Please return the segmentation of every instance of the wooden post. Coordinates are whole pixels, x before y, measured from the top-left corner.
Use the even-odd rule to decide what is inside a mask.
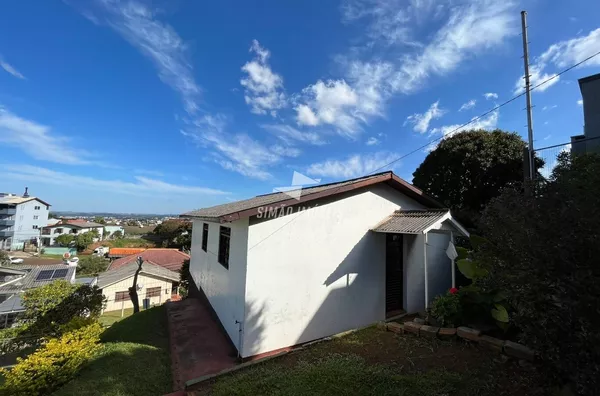
[[[137,291],[137,284],[138,276],[142,268],[143,261],[143,257],[137,257],[137,261],[138,267],[134,275],[133,280],[133,285],[129,289],[129,295],[133,305],[133,314],[140,312],[139,305],[139,299]]]
[[[121,314],[121,318],[123,318],[124,314],[124,300],[122,300],[122,305]]]

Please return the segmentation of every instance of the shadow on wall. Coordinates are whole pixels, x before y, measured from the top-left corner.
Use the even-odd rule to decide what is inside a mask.
[[[368,325],[385,318],[385,234],[378,234],[367,231],[359,241],[330,275],[324,280],[323,285],[329,292],[301,333],[295,344],[306,342],[352,329]]]
[[[251,335],[257,344],[263,340],[265,325],[262,318],[265,308],[265,304],[259,304],[245,303],[245,314],[246,318],[243,329],[238,325],[243,332],[238,332],[238,337],[230,339],[226,330],[223,325],[222,321],[212,307],[208,299],[202,290],[198,289],[193,279],[190,283],[188,298],[196,298],[209,311],[212,319],[219,328],[221,332],[228,342],[231,347],[230,356],[238,356],[238,351],[242,351],[244,347],[243,342],[243,336]],[[229,320],[233,322],[237,320],[243,320],[243,318],[239,318],[229,317],[222,320]],[[217,305],[220,297],[216,296],[212,298]]]

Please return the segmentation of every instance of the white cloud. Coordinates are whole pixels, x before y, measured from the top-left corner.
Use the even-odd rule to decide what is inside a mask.
[[[545,70],[550,67],[559,68],[565,68],[582,61],[594,54],[600,51],[600,27],[586,35],[563,41],[553,44],[541,55],[535,59],[530,68],[530,75],[531,85],[535,86],[548,79],[557,75]],[[600,66],[600,57],[596,56],[579,66],[584,67]],[[559,81],[560,75],[536,89],[536,91],[544,91]],[[515,94],[523,92],[524,88],[523,76],[515,83]]]
[[[268,146],[254,139],[246,134],[231,134],[226,131],[227,121],[226,117],[220,114],[215,116],[208,115],[195,121],[194,125],[188,129],[180,132],[185,136],[192,139],[202,146],[214,149],[213,157],[216,162],[224,168],[252,178],[263,180],[269,179],[272,175],[266,169],[279,163],[286,157],[296,157],[301,153],[293,147],[286,147],[279,145]]]
[[[557,105],[551,105],[549,106],[543,106],[542,111],[546,111],[554,109],[558,107]]]
[[[303,90],[302,94],[307,100],[306,106],[300,105],[296,107],[297,115],[296,119],[299,125],[305,125],[314,126],[323,124],[336,126],[339,130],[350,135],[356,132],[359,128],[357,119],[351,115],[352,110],[355,108],[358,102],[358,96],[354,90],[343,80],[330,80],[326,82],[320,80],[313,85],[308,86]]]
[[[276,135],[280,139],[290,145],[294,143],[294,141],[316,145],[323,145],[327,143],[318,133],[311,131],[302,131],[291,126],[280,124],[264,124],[260,127]]]
[[[501,45],[506,38],[516,35],[519,31],[517,15],[514,11],[514,3],[510,1],[499,2],[491,0],[469,1],[463,3],[448,5],[447,10],[443,13],[448,15],[447,22],[434,34],[433,39],[420,50],[408,55],[403,56],[392,83],[394,90],[403,93],[411,93],[421,88],[432,76],[444,76],[454,71],[466,60],[482,52]]]
[[[305,88],[295,101],[299,103],[295,108],[297,114],[296,119],[299,125],[313,126],[324,125],[333,125],[341,134],[355,138],[362,130],[362,124],[368,123],[371,117],[384,115],[385,102],[392,94],[388,81],[393,70],[392,64],[385,62],[371,62],[349,61],[343,58],[338,58],[346,72],[346,79],[324,81],[320,80],[316,83]]]
[[[398,158],[397,154],[386,152],[379,152],[371,154],[355,154],[342,160],[329,160],[322,162],[311,164],[306,171],[309,175],[336,178],[350,178],[363,176],[386,167],[386,165]]]
[[[439,101],[435,101],[425,113],[420,114],[416,113],[408,117],[407,118],[406,122],[414,125],[413,129],[421,134],[425,133],[429,129],[429,125],[431,121],[442,117],[446,112],[445,110],[439,108]]]
[[[592,31],[587,35],[559,42],[552,45],[539,57],[538,62],[544,65],[548,64],[552,64],[560,68],[565,68],[582,61],[588,57],[600,51],[600,28]],[[600,57],[596,56],[583,64],[587,67],[596,66],[600,66]]]
[[[395,45],[418,46],[421,45],[415,38],[409,23],[414,22],[418,24],[437,19],[445,6],[436,4],[435,0],[414,0],[410,1],[402,0],[352,0],[342,4],[342,13],[344,22],[351,22],[361,19],[370,19],[367,31],[367,46],[372,47],[382,43],[388,46]]]
[[[476,106],[476,100],[474,99],[472,99],[462,105],[459,110],[459,112],[471,109]]]
[[[461,124],[447,125],[442,127],[434,128],[431,131],[432,134],[441,134],[445,136],[447,135],[450,136],[456,133],[467,130],[476,129],[492,130],[496,128],[498,123],[499,115],[499,111],[497,110],[482,118],[476,119],[478,117],[475,117],[471,120],[475,120],[468,125],[461,128]]]
[[[79,189],[93,189],[101,191],[114,191],[119,193],[141,195],[176,194],[217,195],[229,194],[228,192],[210,188],[196,186],[180,185],[146,177],[140,176],[134,176],[134,181],[111,180],[99,179],[87,176],[81,176],[57,171],[45,168],[21,164],[3,164],[3,177],[26,181],[71,187],[75,186]]]
[[[201,90],[194,77],[191,63],[188,61],[187,46],[178,34],[171,26],[156,19],[155,12],[144,4],[136,1],[121,2],[113,0],[105,0],[99,2],[106,14],[102,20],[153,62],[158,71],[159,78],[181,96],[185,110],[190,114],[194,114],[199,110],[198,102]],[[82,15],[96,23],[101,20],[93,15],[90,10],[83,10]]]
[[[242,79],[240,82],[245,89],[245,100],[247,104],[251,106],[251,111],[256,114],[265,114],[269,113],[273,116],[276,116],[276,111],[286,106],[286,98],[283,92],[283,81],[282,77],[271,70],[268,60],[270,53],[267,49],[263,48],[257,40],[254,40],[250,49],[256,56],[252,61],[248,62],[242,67],[242,71],[247,72],[247,77]]]
[[[380,140],[375,137],[371,137],[366,141],[366,145],[370,146],[374,145],[378,145],[380,142]]]
[[[298,157],[301,153],[301,152],[298,148],[287,146],[280,145],[276,144],[276,145],[271,146],[271,150],[275,153],[281,156],[290,157]]]
[[[579,106],[583,106],[583,100],[581,99],[577,101],[577,103]]]
[[[1,67],[7,72],[13,76],[20,79],[26,79],[24,75],[19,72],[16,68],[7,62],[5,61],[0,57],[0,67]]]
[[[552,86],[560,81],[560,76],[543,72],[543,64],[537,64],[531,66],[529,70],[530,74],[530,88],[538,87],[535,90],[537,92],[543,92]],[[522,94],[525,90],[525,85],[524,74],[520,79],[516,81],[514,89],[513,94],[516,95]],[[540,84],[545,81],[548,81],[543,84],[537,87]]]
[[[89,155],[86,151],[74,148],[69,142],[67,137],[54,134],[51,133],[50,127],[38,123],[34,121],[19,117],[6,109],[0,106],[0,144],[3,144],[18,148],[34,158],[40,160],[58,163],[74,165],[90,164]]]
[[[458,69],[463,62],[485,51],[502,45],[505,39],[519,33],[519,24],[513,1],[497,2],[492,0],[455,2],[444,4],[430,0],[395,0],[391,1],[375,0],[348,0],[342,7],[344,22],[366,21],[368,27],[366,44],[362,47],[353,47],[348,56],[337,56],[344,73],[344,78],[325,81],[320,80],[306,88],[303,93],[294,98],[297,123],[308,126],[332,125],[342,134],[355,138],[372,117],[385,117],[385,103],[396,94],[410,94],[424,87],[434,76],[445,76]],[[433,34],[422,34],[422,28],[433,24],[441,27]],[[359,60],[360,54],[375,53],[374,60],[370,62]],[[417,31],[420,37],[432,37],[428,42],[416,42]],[[383,51],[378,51],[382,42],[385,47]],[[328,101],[324,97],[337,99]],[[327,91],[333,95],[323,95]]]
[[[486,100],[497,99],[498,99],[498,95],[497,93],[487,92],[489,93],[484,93],[483,96],[484,96]]]

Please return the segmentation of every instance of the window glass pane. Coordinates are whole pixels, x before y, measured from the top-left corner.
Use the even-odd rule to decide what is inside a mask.
[[[228,227],[220,226],[219,245],[218,260],[225,268],[229,269],[229,261],[230,241],[231,229]]]

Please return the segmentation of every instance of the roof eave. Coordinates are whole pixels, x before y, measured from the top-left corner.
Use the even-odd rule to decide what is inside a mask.
[[[232,222],[244,218],[253,216],[259,214],[261,209],[267,208],[278,210],[285,207],[292,206],[339,194],[361,188],[377,184],[384,182],[413,199],[427,206],[434,208],[445,208],[442,204],[428,196],[419,189],[389,171],[368,179],[334,188],[321,191],[301,196],[299,199],[292,198],[274,203],[255,207],[221,216],[195,216],[188,213],[180,215],[181,218],[190,218],[222,223]]]

